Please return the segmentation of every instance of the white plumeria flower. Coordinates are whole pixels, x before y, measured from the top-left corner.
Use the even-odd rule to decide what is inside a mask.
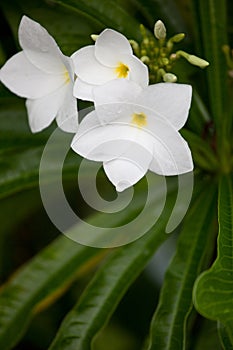
[[[77,102],[73,95],[74,72],[71,58],[64,55],[60,50],[55,41],[41,25],[27,17],[23,16],[19,26],[19,43],[23,50],[15,55],[7,61],[0,71],[0,80],[13,92],[21,97],[26,98],[26,106],[28,111],[29,123],[32,132],[38,132],[50,125],[55,117],[59,127],[65,131],[72,132],[76,132],[78,123]]]
[[[88,159],[103,162],[104,169],[111,182],[116,186],[116,190],[120,192],[138,182],[146,173],[148,169],[160,175],[176,175],[190,172],[193,168],[192,156],[189,147],[178,131],[186,122],[191,101],[192,90],[190,85],[170,83],[162,83],[149,86],[143,89],[136,83],[122,79],[112,81],[93,90],[96,109],[87,115],[80,124],[79,129],[72,142],[71,146],[75,152]]]
[[[74,95],[78,98],[86,100],[93,101],[93,95],[92,93],[93,87],[103,84],[114,79],[123,78],[135,81],[136,82],[143,87],[147,87],[149,79],[147,66],[133,54],[132,48],[126,37],[116,31],[109,29],[105,29],[97,38],[95,45],[91,45],[80,49],[71,56],[74,62],[75,72],[77,76],[74,87]]]

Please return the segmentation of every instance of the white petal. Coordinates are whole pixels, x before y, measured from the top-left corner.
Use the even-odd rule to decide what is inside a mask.
[[[125,36],[118,32],[111,29],[105,29],[98,37],[95,44],[95,55],[98,60],[103,64],[109,67],[115,67],[121,59],[122,55],[131,55],[133,54],[131,46],[129,42]]]
[[[144,88],[144,87],[148,86],[149,80],[149,75],[148,68],[140,59],[135,56],[131,55],[132,56],[127,55],[129,56],[122,57],[122,62],[128,66],[129,70],[129,74],[127,78],[139,84]]]
[[[140,105],[123,103],[119,103],[117,104],[112,104],[97,106],[96,113],[104,128],[110,132],[113,138],[120,140],[120,137],[127,139],[131,142],[140,145],[148,151],[154,153],[154,160],[150,167],[151,170],[159,174],[166,175],[175,175],[187,172],[192,170],[193,166],[191,154],[187,144],[177,131],[166,119],[158,118],[154,112]],[[135,124],[134,114],[143,114],[145,118],[141,126],[139,118],[139,124]],[[110,127],[112,128],[115,126],[116,131],[118,129],[119,136],[117,136],[117,132],[110,131]],[[107,138],[104,134],[101,136],[103,140]],[[107,125],[103,123],[108,123]]]
[[[0,74],[0,78],[3,83],[13,92],[19,96],[33,99],[42,97],[52,92],[64,84],[65,80],[64,75],[60,74],[60,75],[49,74],[42,71],[38,69],[33,65],[28,60],[23,51],[21,51],[9,59],[1,69]]]
[[[154,156],[149,168],[152,171],[158,174],[166,176],[175,175],[181,174],[189,172],[193,170],[193,165],[192,156],[189,148],[187,143],[181,136],[178,132],[170,128],[162,135],[160,134],[154,141]]]
[[[143,134],[138,128],[135,128],[130,125],[123,123],[114,123],[106,125],[101,125],[98,119],[98,117],[95,111],[93,111],[86,116],[79,125],[79,129],[72,142],[71,146],[74,151],[86,158],[97,161],[107,161],[112,159],[121,157],[131,152],[135,153],[136,149],[138,156],[144,153],[150,153],[150,159],[152,159],[153,149],[153,145],[151,142],[147,142],[147,134]],[[148,159],[145,155],[139,159]]]
[[[74,82],[75,78],[74,66],[72,58],[67,56],[63,55],[62,59],[65,67],[66,69],[65,68],[65,73],[66,77],[68,72],[70,79],[72,83]]]
[[[106,162],[103,164],[105,172],[109,179],[113,184],[118,192],[121,192],[126,189],[130,187],[136,183],[144,176],[147,171],[147,169],[143,169],[140,165],[133,161],[134,160],[123,159],[119,158],[121,159],[116,159]]]
[[[142,88],[135,82],[124,79],[117,79],[110,81],[103,85],[97,86],[93,89],[93,95],[94,101],[96,106],[106,104],[119,102],[124,103],[133,103],[137,100],[137,96],[142,92]]]
[[[63,131],[75,133],[78,129],[78,119],[77,102],[76,98],[73,95],[73,84],[69,83],[68,86],[65,86],[66,92],[61,107],[58,112],[56,119],[58,125]]]
[[[50,125],[53,120],[56,116],[64,101],[66,94],[66,89],[64,86],[56,91],[50,94],[38,99],[29,99],[26,101],[27,111],[28,109],[29,124],[32,132],[38,132]]]
[[[166,119],[162,118],[159,119],[153,111],[141,105],[134,102],[130,102],[131,97],[129,93],[128,95],[129,99],[128,102],[120,102],[120,93],[119,96],[119,102],[115,103],[109,103],[97,105],[95,107],[96,113],[100,122],[102,125],[115,123],[127,125],[132,129],[137,128],[135,129],[143,130],[148,135],[152,134],[152,136],[158,134],[158,121],[165,123],[166,126],[169,125],[173,128],[170,123],[168,123]],[[137,115],[139,116],[139,120],[137,122]],[[143,120],[140,119],[140,114],[143,118]],[[136,100],[138,96],[135,94]]]
[[[27,57],[35,66],[44,71],[50,73],[61,73],[64,69],[64,64],[61,57],[63,56],[60,50],[55,41],[43,27],[38,23],[23,15],[19,28],[19,42]]]
[[[77,51],[71,56],[74,64],[75,73],[80,79],[89,84],[96,84],[94,85],[102,84],[110,80],[115,79],[114,69],[105,66],[97,60],[94,54],[94,46],[87,46]]]
[[[75,81],[74,86],[73,93],[75,97],[84,100],[89,101],[93,101],[93,87],[98,86],[96,85],[89,84],[83,81],[79,78],[78,77]]]
[[[190,85],[183,84],[169,83],[160,83],[158,84],[150,85],[143,91],[140,97],[140,104],[147,106],[149,108],[153,109],[158,117],[166,118],[174,127],[178,130],[184,125],[187,119],[190,106],[191,102],[192,89]]]

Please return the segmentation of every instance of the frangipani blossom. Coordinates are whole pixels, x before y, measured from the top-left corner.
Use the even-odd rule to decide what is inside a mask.
[[[29,123],[32,132],[38,132],[50,125],[55,117],[59,127],[65,131],[72,132],[77,132],[78,120],[77,103],[73,95],[73,86],[74,76],[72,60],[61,52],[55,41],[41,25],[27,17],[23,16],[19,26],[19,43],[23,50],[10,58],[0,70],[0,80],[13,92],[21,97],[26,98],[26,106],[28,111]]]
[[[143,89],[137,84],[131,81],[123,80],[114,80],[93,90],[95,102],[95,110],[88,114],[80,124],[79,129],[72,142],[73,150],[87,159],[103,162],[104,169],[109,179],[116,187],[117,191],[122,191],[138,182],[148,170],[163,175],[177,175],[191,171],[193,167],[191,152],[187,144],[178,131],[186,122],[191,101],[191,86],[183,84],[163,83],[151,85]]]
[[[133,54],[132,48],[125,36],[111,29],[105,29],[97,38],[95,45],[86,46],[77,51],[71,56],[74,62],[75,72],[77,76],[74,87],[74,95],[78,98],[86,100],[93,101],[93,96],[92,91],[95,86],[101,85],[109,81],[120,78],[124,79],[133,80],[143,87],[148,86],[148,69],[146,65],[135,56]]]

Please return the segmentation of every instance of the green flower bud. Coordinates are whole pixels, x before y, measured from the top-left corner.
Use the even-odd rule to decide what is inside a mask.
[[[163,78],[164,82],[175,83],[177,80],[177,76],[171,73],[167,73],[163,75]]]
[[[196,66],[199,66],[200,68],[204,68],[208,66],[209,66],[209,62],[194,55],[191,55],[181,50],[176,52],[177,55],[180,56],[184,57],[188,62]]]
[[[129,40],[130,43],[133,49],[133,50],[138,57],[140,50],[139,44],[134,40]]]
[[[99,35],[93,34],[91,34],[91,37],[93,41],[96,41]]]
[[[178,43],[184,39],[185,35],[184,33],[180,33],[173,36],[173,37],[168,40],[171,41],[174,43]]]
[[[209,62],[194,55],[189,55],[188,61],[192,64],[200,67],[201,68],[207,68],[205,67],[209,66]]]
[[[143,56],[139,59],[144,63],[149,63],[150,60],[148,56]]]

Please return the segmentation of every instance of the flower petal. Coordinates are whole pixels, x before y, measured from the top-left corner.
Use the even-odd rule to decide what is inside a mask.
[[[110,80],[115,79],[114,69],[105,66],[97,60],[94,54],[94,46],[87,46],[75,52],[71,57],[73,61],[74,65],[75,72],[78,77],[85,82],[89,84],[94,84],[96,85],[105,83]]]
[[[98,37],[95,44],[95,56],[99,61],[106,66],[111,67],[116,67],[117,63],[121,60],[122,55],[132,55],[133,53],[131,46],[129,42],[125,36],[118,32],[111,29],[105,29]]]
[[[109,104],[113,103],[114,104],[118,102],[123,103],[133,103],[137,100],[137,96],[143,92],[142,88],[137,83],[121,78],[123,79],[116,79],[99,86],[96,86],[93,90],[93,95],[95,106]]]
[[[190,85],[183,84],[169,83],[160,83],[158,84],[151,85],[144,89],[140,97],[140,104],[141,104],[155,111],[156,115],[159,117],[166,118],[178,131],[184,125],[187,119],[190,106],[191,103],[192,89]]]
[[[193,164],[191,152],[186,141],[183,139],[179,133],[170,127],[167,128],[166,131],[162,132],[161,124],[158,131],[160,131],[157,136],[154,140],[154,151],[153,160],[150,165],[149,169],[157,174],[166,176],[177,175],[189,172],[193,170]]]
[[[143,168],[137,163],[132,160],[128,159],[124,159],[120,158],[121,159],[115,159],[104,163],[103,166],[106,174],[109,179],[113,184],[118,192],[121,192],[126,189],[132,186],[140,180],[146,173],[148,169],[149,168]]]
[[[74,96],[77,98],[88,101],[93,101],[93,87],[98,86],[96,85],[89,84],[78,78],[75,81],[73,91]]]
[[[0,74],[0,78],[3,83],[13,92],[19,96],[33,99],[42,97],[52,92],[64,84],[66,78],[62,75],[55,75],[46,73],[40,70],[30,63],[25,55],[23,51],[21,51],[9,59],[1,69]]]
[[[138,128],[135,128],[130,125],[123,123],[113,123],[106,125],[101,125],[95,110],[86,116],[79,125],[79,129],[72,142],[71,146],[75,152],[88,159],[98,161],[106,161],[121,157],[137,150],[138,156],[143,153],[150,153],[150,159],[152,159],[153,151],[153,143],[147,141],[147,134],[143,134]],[[146,159],[145,154],[141,159]]]
[[[129,56],[130,55],[121,58],[125,65],[126,64],[129,69],[129,74],[127,78],[139,84],[144,88],[144,87],[148,86],[149,80],[149,75],[148,68],[140,59],[133,55]]]
[[[21,46],[30,62],[37,67],[42,70],[48,73],[60,73],[64,71],[64,64],[62,60],[63,55],[52,36],[38,23],[32,20],[26,16],[23,16],[19,27],[19,41]]]
[[[54,92],[38,99],[28,99],[26,102],[26,106],[28,111],[29,123],[32,132],[38,132],[50,125],[53,120],[56,116],[64,101],[66,94],[66,87],[62,86],[61,88]]]
[[[56,119],[58,125],[63,131],[75,133],[78,129],[78,119],[77,102],[76,98],[73,95],[73,84],[70,83],[69,85],[64,87],[66,90],[62,105],[58,112]]]

